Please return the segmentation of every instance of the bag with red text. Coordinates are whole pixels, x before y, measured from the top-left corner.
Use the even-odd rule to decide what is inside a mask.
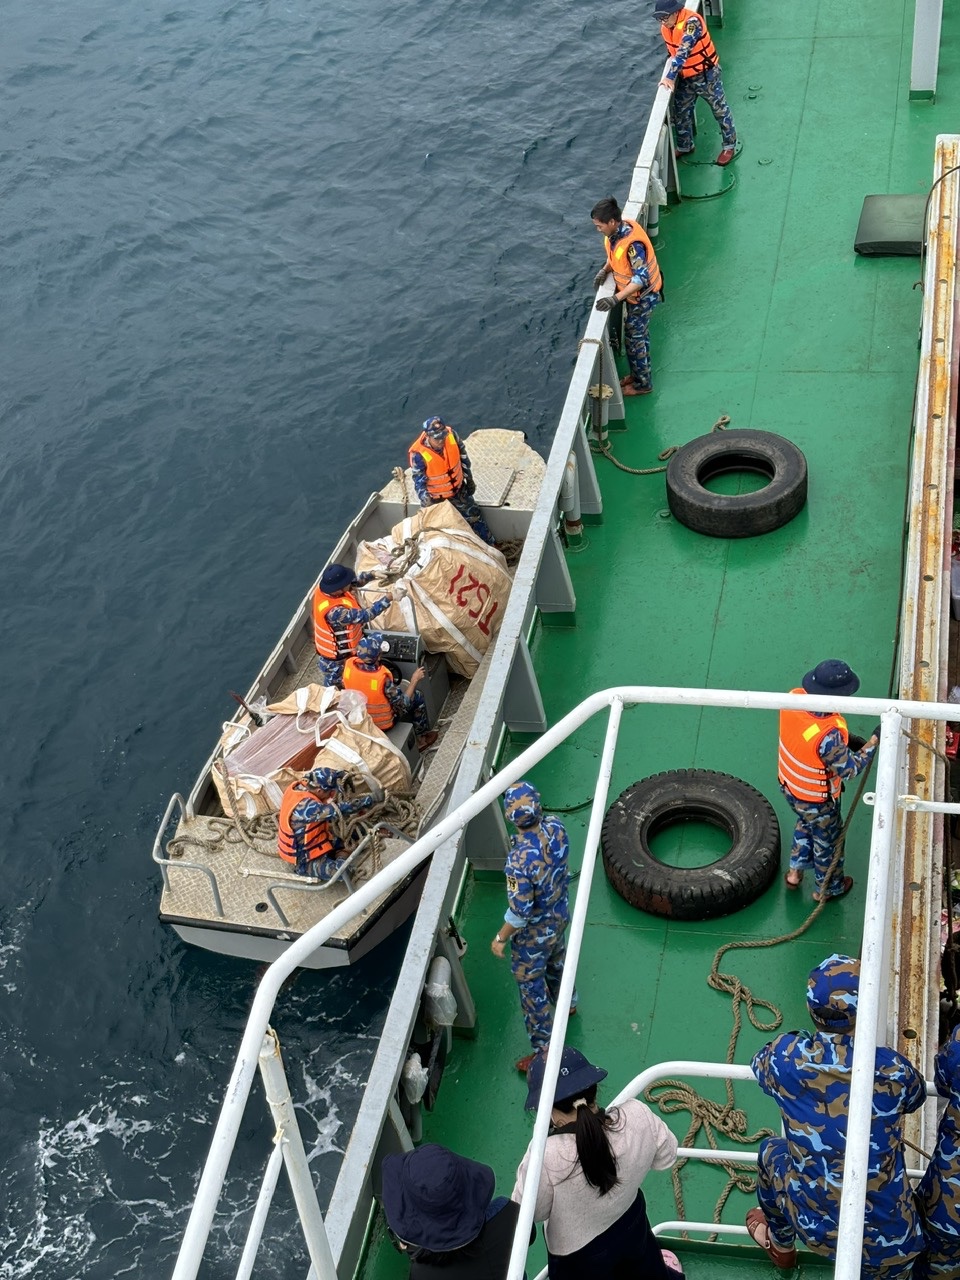
[[[381,629],[421,635],[426,651],[445,654],[450,669],[464,676],[472,676],[499,628],[512,582],[503,555],[474,534],[469,524],[448,501],[430,505],[395,526],[388,537],[360,544],[356,565],[358,572],[379,570],[401,575],[399,579],[407,589],[407,595],[378,617],[374,625]],[[367,604],[384,593],[381,585],[360,590]]]

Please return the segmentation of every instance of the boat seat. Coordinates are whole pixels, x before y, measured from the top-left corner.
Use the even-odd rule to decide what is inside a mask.
[[[402,751],[410,767],[411,772],[415,772],[420,760],[420,754],[416,745],[416,738],[413,725],[405,721],[396,721],[392,727],[387,731],[387,736],[394,745]]]

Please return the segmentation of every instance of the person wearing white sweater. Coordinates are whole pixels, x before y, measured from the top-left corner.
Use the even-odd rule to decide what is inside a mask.
[[[550,1280],[577,1280],[588,1273],[592,1280],[616,1280],[629,1276],[642,1276],[646,1280],[676,1280],[683,1274],[674,1255],[661,1251],[649,1223],[640,1186],[648,1171],[669,1169],[676,1162],[677,1140],[664,1123],[642,1102],[631,1099],[607,1112],[596,1104],[597,1085],[608,1073],[592,1065],[578,1050],[567,1046],[563,1052],[535,1210],[535,1221],[545,1223]],[[527,1110],[539,1107],[546,1054],[536,1056],[528,1072]],[[511,1199],[520,1202],[530,1156],[529,1147],[519,1167]]]

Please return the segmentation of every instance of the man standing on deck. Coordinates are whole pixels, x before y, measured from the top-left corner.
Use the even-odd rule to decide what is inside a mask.
[[[879,742],[880,725],[865,745],[857,738],[860,749],[853,749],[845,720],[841,714],[786,710],[781,712],[778,769],[781,792],[797,816],[785,882],[789,890],[799,888],[805,870],[813,869],[816,888],[814,899],[842,897],[853,887],[853,878],[844,875],[842,849],[826,886],[825,881],[836,856],[842,832],[840,801],[843,779],[855,777],[870,765]],[[861,683],[846,663],[835,659],[825,660],[802,678],[802,687],[790,692],[841,697],[853,696]]]
[[[650,313],[663,298],[663,281],[652,244],[645,230],[637,222],[623,219],[619,204],[612,196],[598,202],[590,212],[595,229],[603,235],[607,260],[594,279],[594,288],[600,288],[612,272],[616,287],[614,293],[597,299],[595,306],[598,311],[609,311],[620,302],[624,302],[624,332],[626,352],[630,373],[620,381],[625,396],[649,394],[652,390],[648,333]]]
[[[366,794],[349,800],[340,794],[345,774],[341,771],[323,767],[308,772],[305,777],[290,784],[283,796],[279,813],[277,856],[295,866],[296,874],[316,877],[324,881],[330,880],[343,865],[346,858],[343,844],[332,825],[339,819],[366,810],[382,801],[383,795]]]
[[[746,1214],[747,1231],[778,1269],[791,1270],[797,1263],[796,1238],[819,1255],[835,1258],[846,1146],[860,967],[857,959],[833,953],[809,974],[806,1001],[815,1032],[787,1032],[760,1049],[750,1066],[762,1090],[779,1104],[785,1135],[765,1138],[758,1151],[757,1206]],[[908,1179],[902,1133],[903,1116],[922,1107],[926,1094],[924,1078],[906,1058],[890,1047],[876,1046],[861,1271],[862,1280],[906,1280],[925,1243]]]
[[[415,491],[423,508],[447,499],[471,526],[474,532],[489,545],[494,545],[495,541],[473,497],[476,486],[466,448],[456,432],[438,417],[425,419],[420,435],[409,447],[409,459]]]
[[[539,793],[529,782],[519,781],[504,792],[504,815],[517,828],[505,865],[508,908],[491,946],[493,954],[502,959],[507,940],[511,945],[511,969],[519,987],[521,1008],[533,1052],[515,1062],[517,1070],[525,1073],[537,1053],[547,1048],[552,1030],[552,1011],[558,997],[565,956],[565,930],[569,921],[568,888],[569,838],[559,818],[543,814]],[[578,997],[574,990],[569,1013],[574,1014]]]
[[[332,563],[323,572],[314,593],[313,606],[314,639],[320,675],[324,686],[340,686],[345,660],[354,655],[365,625],[387,609],[392,601],[401,598],[406,590],[399,584],[392,589],[391,595],[382,597],[367,608],[362,608],[350,589],[355,585],[364,585],[376,576],[370,572],[358,576],[344,564]]]
[[[722,148],[714,163],[724,167],[735,157],[737,136],[731,112],[725,96],[718,56],[705,20],[699,13],[685,8],[681,0],[656,0],[653,16],[661,22],[661,34],[671,56],[660,85],[674,91],[674,121],[676,136],[676,154],[685,155],[694,152],[694,116],[697,97],[701,97],[707,102],[721,130]]]

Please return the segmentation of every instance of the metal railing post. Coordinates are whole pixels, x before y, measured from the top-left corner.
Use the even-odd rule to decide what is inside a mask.
[[[293,1194],[311,1262],[318,1280],[337,1280],[337,1272],[312,1180],[281,1058],[279,1042],[274,1029],[268,1028],[260,1050],[259,1063],[267,1100],[278,1131],[282,1132],[281,1145],[283,1159]]]
[[[283,1132],[278,1129],[274,1139],[274,1148],[270,1156],[255,1206],[240,1262],[237,1271],[236,1280],[249,1280],[252,1276],[257,1254],[283,1160],[282,1146],[284,1138]]]

